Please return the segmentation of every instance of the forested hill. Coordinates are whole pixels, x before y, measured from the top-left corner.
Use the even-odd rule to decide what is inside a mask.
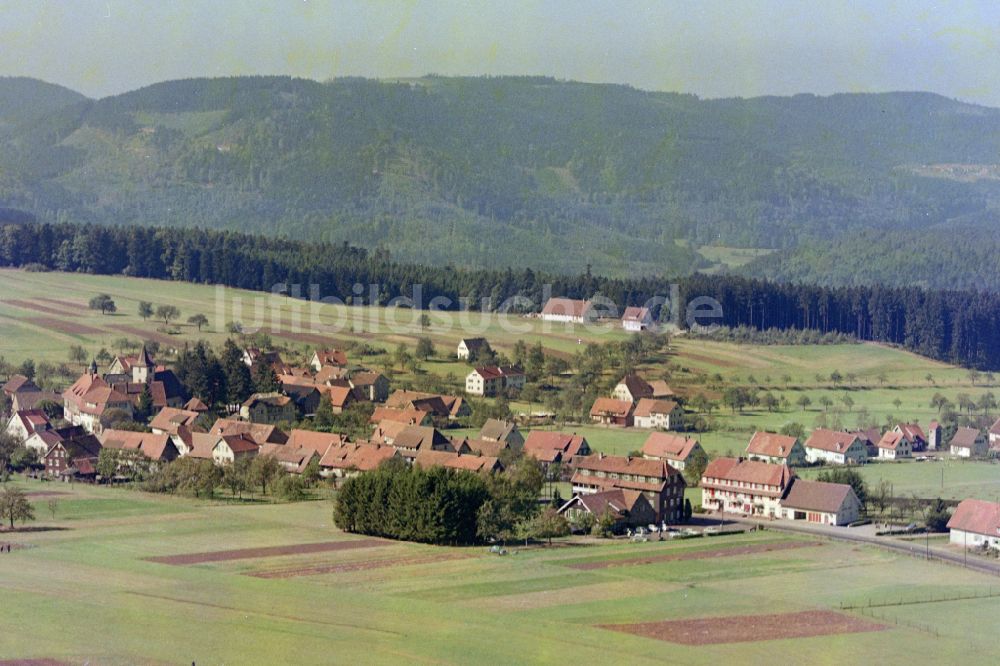
[[[24,122],[29,121],[61,108],[86,100],[85,96],[64,87],[25,77],[0,77],[0,134],[11,127]]]
[[[407,261],[497,268],[530,267],[573,273],[589,264],[600,274],[681,274],[706,265],[698,250],[706,244],[780,249],[872,230],[888,234],[913,233],[955,221],[981,229],[996,222],[992,203],[999,184],[1000,111],[919,93],[900,93],[715,100],[608,85],[562,82],[545,78],[426,78],[394,82],[348,79],[324,83],[278,76],[172,81],[98,101],[68,98],[56,109],[43,105],[0,138],[0,206],[28,209],[43,220],[224,228],[382,248]]]
[[[464,301],[477,308],[505,309],[509,298],[514,311],[533,312],[539,310],[548,294],[590,299],[600,294],[616,306],[618,314],[626,305],[643,305],[655,297],[673,296],[673,286],[678,287],[676,319],[654,306],[654,315],[684,325],[688,304],[700,297],[712,297],[720,304],[719,318],[698,323],[768,330],[807,330],[851,335],[858,339],[896,344],[926,356],[986,370],[1000,370],[1000,295],[873,286],[841,288],[784,284],[739,277],[694,275],[676,280],[646,277],[615,280],[587,272],[573,276],[536,271],[461,269],[401,263],[379,253],[340,244],[280,240],[237,233],[184,229],[9,222],[0,226],[0,266],[22,266],[30,269],[113,274],[218,284],[268,292],[278,283],[298,284],[305,294],[316,284],[320,298],[335,297],[346,303],[356,303],[354,285],[377,285],[374,299],[370,288],[362,290],[365,302],[384,305],[397,297],[414,297],[414,287],[419,284],[424,305],[444,298],[450,305],[436,301],[435,307],[455,309]]]

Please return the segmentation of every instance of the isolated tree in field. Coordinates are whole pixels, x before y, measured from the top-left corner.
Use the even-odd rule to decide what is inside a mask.
[[[401,370],[405,370],[406,365],[409,363],[411,356],[405,343],[401,343],[395,348],[394,357],[395,362],[399,364]]]
[[[975,386],[981,375],[979,371],[973,368],[967,372],[967,376],[972,384]]]
[[[848,372],[845,376],[846,380],[849,385],[854,385],[857,380],[857,374],[853,372]]]
[[[549,507],[540,513],[531,524],[530,532],[533,537],[539,539],[547,539],[550,546],[554,537],[561,537],[570,534],[570,526],[566,519],[553,507]]]
[[[96,354],[95,359],[99,364],[104,365],[110,363],[113,359],[113,357],[108,350],[102,347]]]
[[[21,374],[29,379],[35,379],[36,375],[36,367],[34,361],[31,359],[25,359],[20,365],[17,370],[17,374]]]
[[[792,379],[792,378],[789,374],[785,374],[783,375],[782,376],[782,381],[785,385],[786,387],[791,383]]]
[[[200,333],[203,326],[207,326],[209,323],[209,321],[205,315],[200,313],[191,316],[187,320],[188,324],[196,325]]]
[[[80,364],[86,363],[88,356],[87,351],[80,345],[73,345],[69,348],[68,357],[70,362]]]
[[[830,381],[835,385],[839,385],[843,381],[843,377],[839,371],[835,370],[830,374]]]
[[[152,303],[147,301],[140,301],[138,305],[138,313],[141,318],[145,321],[154,314],[154,309]]]
[[[47,501],[47,507],[50,513],[52,519],[54,520],[59,507],[59,502],[57,498],[52,498]]]
[[[422,329],[426,329],[430,326],[431,322],[429,315],[424,313],[419,316],[419,324]]]
[[[818,400],[826,412],[833,405],[833,401],[828,395],[823,395]]]
[[[13,529],[16,521],[23,522],[35,519],[33,508],[30,502],[23,491],[17,487],[8,485],[0,490],[0,520],[4,520],[9,521],[10,528]]]
[[[812,400],[808,395],[802,394],[797,398],[796,403],[804,412],[812,404]]]
[[[880,385],[884,385],[888,380],[888,376],[886,372],[882,371],[883,372],[879,372],[877,376],[877,380],[879,381]]]
[[[180,311],[176,306],[170,305],[161,305],[156,308],[155,315],[157,319],[162,319],[165,325],[168,325],[170,321],[180,317]]]
[[[925,376],[925,380],[930,384],[934,384],[935,382],[933,375],[931,373],[927,373]]]
[[[898,412],[902,404],[901,398],[897,397],[893,399],[893,404],[897,410]]]
[[[110,295],[106,294],[100,294],[90,299],[89,304],[89,308],[93,310],[101,310],[102,315],[116,312],[116,304]]]
[[[997,409],[998,404],[995,395],[991,392],[988,391],[983,394],[978,402],[978,406],[984,416],[988,416],[991,410]]]
[[[850,412],[854,405],[854,400],[849,394],[845,393],[842,397],[841,400],[848,412]]]
[[[418,339],[415,350],[415,356],[421,360],[425,361],[435,354],[435,348],[431,339],[427,337],[422,337]]]

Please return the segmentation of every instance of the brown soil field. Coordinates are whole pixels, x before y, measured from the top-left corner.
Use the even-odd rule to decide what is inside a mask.
[[[696,646],[726,643],[749,642],[877,631],[885,630],[887,626],[833,611],[816,610],[782,614],[762,615],[728,616],[632,624],[598,625],[603,628],[669,642]]]
[[[367,560],[337,564],[333,564],[252,572],[245,574],[253,577],[269,579],[282,578],[287,578],[359,571],[365,571],[391,567],[396,567],[423,564],[427,564],[468,558],[470,556],[462,554],[441,554],[418,557],[376,560]]]
[[[145,558],[149,561],[163,564],[178,565],[189,565],[203,563],[227,561],[241,559],[250,559],[346,550],[362,548],[372,548],[392,545],[392,541],[374,538],[367,538],[349,541],[324,542],[253,548],[227,550],[153,557]]]
[[[62,333],[78,335],[99,335],[105,332],[102,330],[91,326],[67,321],[50,317],[29,317],[24,320],[34,325]]]
[[[44,301],[66,309],[70,311],[79,312],[83,313],[89,310],[88,304],[61,299],[45,297],[38,297],[38,300]]]
[[[11,299],[4,302],[20,308],[32,310],[46,314],[71,317],[76,317],[80,314],[75,311],[69,311],[64,308],[56,308],[37,303],[37,302],[19,299]]]
[[[788,550],[813,546],[821,546],[822,542],[786,542],[770,544],[753,544],[745,546],[688,552],[666,554],[632,558],[570,564],[564,566],[580,570],[592,570],[626,566],[636,566],[661,562],[707,559],[755,554]]]

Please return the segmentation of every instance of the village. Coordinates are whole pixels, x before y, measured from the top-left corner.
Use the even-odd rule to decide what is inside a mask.
[[[488,364],[497,357],[486,337],[461,338],[452,356],[470,365],[463,396],[394,388],[387,374],[353,362],[343,350],[317,347],[304,365],[287,364],[276,350],[228,345],[226,354],[239,361],[225,370],[257,389],[239,403],[218,403],[197,394],[143,345],[135,355],[117,355],[103,369],[92,359],[89,369],[60,394],[42,389],[29,377],[14,373],[1,388],[7,410],[5,434],[18,446],[10,466],[33,478],[59,481],[120,484],[140,481],[181,461],[204,461],[216,469],[214,482],[241,494],[255,483],[292,488],[292,498],[309,484],[337,485],[389,463],[493,475],[528,464],[537,468],[551,492],[540,492],[536,500],[564,525],[553,532],[614,535],[699,533],[719,518],[752,523],[798,523],[846,529],[872,523],[868,510],[875,489],[866,489],[850,471],[862,465],[943,458],[988,460],[1000,457],[1000,419],[987,431],[958,426],[946,442],[941,425],[900,422],[890,428],[853,431],[816,428],[808,436],[756,431],[738,455],[709,455],[686,425],[684,400],[663,380],[647,381],[635,371],[622,376],[608,396],[596,398],[589,412],[591,425],[624,432],[648,431],[640,450],[617,456],[596,449],[569,424],[565,430],[533,427],[532,418],[509,413],[485,418],[470,431],[471,400],[517,397],[528,383],[526,372],[516,364]],[[1000,508],[994,503],[969,497],[950,508],[924,509],[928,519],[919,529],[951,531],[951,542],[986,553],[1000,548]],[[539,315],[551,322],[583,324],[594,317],[590,302],[553,297]],[[626,308],[619,325],[636,336],[656,327],[647,308]],[[817,479],[800,476],[799,471],[821,469]],[[913,530],[912,512],[897,519]],[[559,485],[572,489],[566,498],[558,491]],[[354,427],[338,427],[350,416]]]

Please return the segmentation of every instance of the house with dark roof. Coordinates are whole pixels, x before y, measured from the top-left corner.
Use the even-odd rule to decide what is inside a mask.
[[[217,440],[211,451],[211,458],[216,465],[222,466],[231,464],[238,459],[251,458],[257,455],[260,448],[257,443],[246,434],[230,435],[217,436]]]
[[[12,414],[6,425],[6,432],[18,442],[23,442],[26,440],[38,430],[45,430],[51,428],[51,424],[46,414],[41,410],[20,410],[12,413]]]
[[[950,543],[966,548],[974,547],[1000,549],[1000,503],[974,499],[965,499],[959,503],[947,525],[950,532]]]
[[[654,324],[650,308],[634,306],[630,306],[625,308],[621,321],[623,330],[634,332],[639,332],[651,328]]]
[[[780,500],[781,517],[791,520],[800,520],[824,525],[843,526],[857,521],[861,513],[861,505],[851,486],[847,484],[830,483],[806,480],[794,477],[784,498]]]
[[[454,452],[454,448],[450,440],[438,430],[432,427],[413,425],[406,425],[392,439],[392,445],[399,451],[401,456],[412,462],[418,453],[424,450],[447,451]]]
[[[485,421],[479,433],[479,438],[486,440],[498,442],[504,442],[513,448],[518,449],[524,446],[524,438],[514,421],[495,419],[490,418]]]
[[[435,466],[440,466],[452,469],[470,471],[476,473],[484,472],[495,473],[503,471],[504,467],[496,457],[484,455],[472,455],[455,452],[432,450],[424,450],[417,452],[412,464],[428,469]]]
[[[96,474],[97,461],[102,447],[100,442],[93,434],[84,432],[60,440],[54,443],[45,454],[42,459],[46,475],[68,479],[74,477],[93,478]]]
[[[651,398],[653,395],[653,387],[639,375],[635,373],[629,373],[622,378],[614,388],[611,393],[610,397],[617,400],[635,402],[642,398]]]
[[[35,430],[24,442],[25,447],[40,457],[45,455],[48,450],[57,443],[70,438],[82,435],[87,433],[86,429],[81,426],[75,426],[71,425],[61,428],[40,428]]]
[[[11,397],[11,411],[19,411],[37,409],[43,402],[51,402],[62,405],[62,398],[60,394],[50,391],[22,391],[15,393]]]
[[[820,429],[815,429],[805,443],[805,448],[807,463],[857,464],[865,462],[868,458],[867,448],[856,434],[852,433]]]
[[[32,380],[25,376],[20,374],[14,374],[3,385],[1,390],[7,396],[11,398],[18,393],[25,392],[37,392],[42,390]]]
[[[967,458],[973,458],[986,456],[989,448],[987,437],[978,428],[958,427],[949,444],[949,451],[952,456]]]
[[[508,389],[519,390],[525,386],[526,376],[522,369],[516,366],[484,366],[476,368],[466,376],[466,393],[486,397],[494,397],[502,394]]]
[[[664,461],[622,456],[596,455],[576,457],[574,464],[575,470],[571,482],[574,494],[591,494],[616,489],[638,491],[644,494],[654,510],[657,522],[679,523],[684,517],[683,507],[685,483],[680,471]]]
[[[558,509],[558,513],[564,516],[571,524],[580,524],[586,515],[592,516],[595,521],[609,514],[613,520],[612,531],[617,534],[625,531],[627,528],[645,526],[656,522],[656,513],[646,496],[639,491],[617,488],[590,494],[577,494]]]
[[[605,425],[613,425],[627,427],[633,425],[633,418],[634,404],[630,401],[610,398],[598,397],[593,404],[590,410],[590,417],[593,422]]]
[[[348,365],[348,360],[346,354],[341,350],[330,348],[332,349],[315,350],[309,362],[314,371],[318,372],[325,366],[344,367]]]
[[[382,373],[370,371],[360,371],[351,373],[348,380],[350,386],[359,400],[374,402],[383,402],[388,398],[390,389],[390,382]]]
[[[912,452],[925,451],[928,447],[928,438],[923,429],[917,423],[901,423],[896,425],[894,431],[904,435],[906,439],[910,442]]]
[[[798,438],[769,432],[757,431],[752,437],[746,449],[746,457],[751,460],[757,460],[773,464],[783,464],[794,467],[804,465],[806,461],[806,455],[804,447]]]
[[[456,356],[458,360],[468,360],[477,358],[479,354],[491,348],[485,337],[475,337],[473,338],[464,338],[459,341],[456,351]]]
[[[740,458],[721,457],[711,461],[702,476],[700,485],[702,490],[702,506],[707,510],[761,517],[776,518],[781,516],[781,502],[795,473],[786,465],[773,465],[768,463]]]
[[[298,411],[292,398],[280,393],[256,393],[250,396],[240,407],[240,415],[243,419],[256,423],[273,424],[283,422],[293,422],[298,416]]]
[[[595,319],[596,313],[590,301],[565,298],[554,297],[547,299],[540,316],[542,320],[562,322],[585,323]]]
[[[693,457],[700,454],[705,455],[704,450],[697,439],[668,433],[654,432],[649,435],[643,445],[642,452],[644,458],[665,461],[676,469],[683,471]]]

